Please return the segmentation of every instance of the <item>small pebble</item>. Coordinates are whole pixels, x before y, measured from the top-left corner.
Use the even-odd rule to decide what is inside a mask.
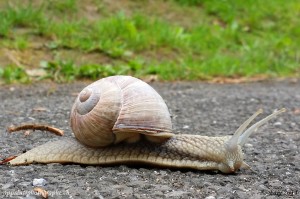
[[[39,179],[34,179],[33,182],[33,186],[44,186],[48,183],[47,182],[45,179],[41,178]]]
[[[171,192],[166,194],[166,195],[168,198],[171,197],[182,197],[188,193],[185,191],[173,191]]]
[[[183,129],[189,129],[189,125],[185,125],[184,124]]]
[[[208,196],[206,197],[204,198],[206,199],[215,199],[215,196]]]
[[[283,124],[280,122],[275,122],[274,125],[276,127],[281,126]]]
[[[247,148],[252,148],[254,146],[252,144],[248,143],[247,142],[244,146]]]
[[[14,170],[10,170],[8,173],[12,176],[16,175],[15,174],[15,171]]]

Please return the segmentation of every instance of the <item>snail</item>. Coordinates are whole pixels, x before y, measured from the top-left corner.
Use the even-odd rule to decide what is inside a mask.
[[[10,161],[9,164],[14,165],[24,165],[34,163],[74,163],[92,165],[140,164],[171,168],[184,168],[200,170],[216,170],[226,173],[233,173],[242,168],[251,168],[244,162],[242,148],[248,138],[257,128],[284,111],[285,109],[278,110],[254,124],[246,130],[247,126],[263,111],[260,109],[241,125],[232,136],[208,137],[209,136],[186,134],[175,134],[172,130],[172,124],[170,114],[166,104],[162,98],[151,86],[139,79],[129,76],[113,76],[101,79],[87,86],[81,91],[76,99],[71,111],[70,118],[70,126],[76,138],[65,138],[55,141],[51,141],[32,149]]]

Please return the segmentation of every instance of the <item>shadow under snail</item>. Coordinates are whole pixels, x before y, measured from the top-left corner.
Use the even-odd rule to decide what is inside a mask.
[[[242,146],[244,145],[248,138],[257,128],[284,111],[285,109],[277,111],[256,123],[246,130],[247,127],[253,119],[263,111],[261,109],[256,112],[237,129],[233,136],[211,137],[199,135],[183,134],[174,134],[172,131],[172,125],[170,115],[167,107],[161,96],[148,84],[136,78],[128,76],[113,76],[101,79],[89,85],[80,92],[72,108],[70,118],[71,128],[76,138],[64,138],[57,141],[51,141],[32,149],[10,161],[10,165],[21,165],[35,163],[74,163],[92,165],[135,164],[135,163],[170,168],[184,168],[202,170],[218,170],[224,173],[232,173],[236,171],[240,168],[250,168],[243,160]]]

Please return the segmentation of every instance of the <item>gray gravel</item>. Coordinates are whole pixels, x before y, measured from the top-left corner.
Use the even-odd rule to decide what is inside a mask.
[[[14,167],[6,165],[0,166],[0,198],[42,198],[33,193],[33,180],[43,178],[47,182],[43,188],[49,192],[50,198],[193,198],[276,198],[281,197],[300,198],[300,192],[300,155],[299,151],[300,139],[300,82],[284,81],[279,82],[267,81],[267,82],[240,84],[227,84],[221,85],[195,82],[153,83],[154,88],[163,96],[171,111],[175,132],[207,135],[211,136],[232,134],[244,120],[260,107],[266,111],[260,118],[270,113],[277,108],[286,107],[288,111],[261,128],[252,136],[244,149],[246,162],[251,166],[253,170],[241,170],[233,175],[226,175],[216,172],[203,172],[188,170],[173,170],[156,168],[119,166],[109,167],[53,164],[45,165],[39,164],[35,165]],[[49,140],[59,138],[47,133],[37,131],[26,136],[22,133],[7,134],[5,130],[7,126],[26,122],[51,124],[66,131],[66,136],[72,136],[68,123],[71,107],[76,95],[88,82],[79,82],[74,84],[58,85],[51,83],[46,83],[27,86],[0,86],[0,126],[1,140],[0,159],[22,153]]]

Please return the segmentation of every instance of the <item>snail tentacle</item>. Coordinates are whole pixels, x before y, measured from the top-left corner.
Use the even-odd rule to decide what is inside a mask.
[[[239,139],[241,135],[243,132],[247,127],[257,116],[263,112],[263,111],[264,110],[260,109],[257,111],[248,119],[239,127],[231,138],[225,143],[225,147],[229,150],[235,150],[237,147],[239,143]]]
[[[238,142],[240,146],[243,146],[246,142],[248,138],[252,133],[256,131],[257,128],[266,123],[271,119],[275,117],[279,114],[285,112],[286,110],[287,109],[283,108],[281,109],[277,111],[276,111],[263,119],[254,124],[242,134],[239,138]]]

